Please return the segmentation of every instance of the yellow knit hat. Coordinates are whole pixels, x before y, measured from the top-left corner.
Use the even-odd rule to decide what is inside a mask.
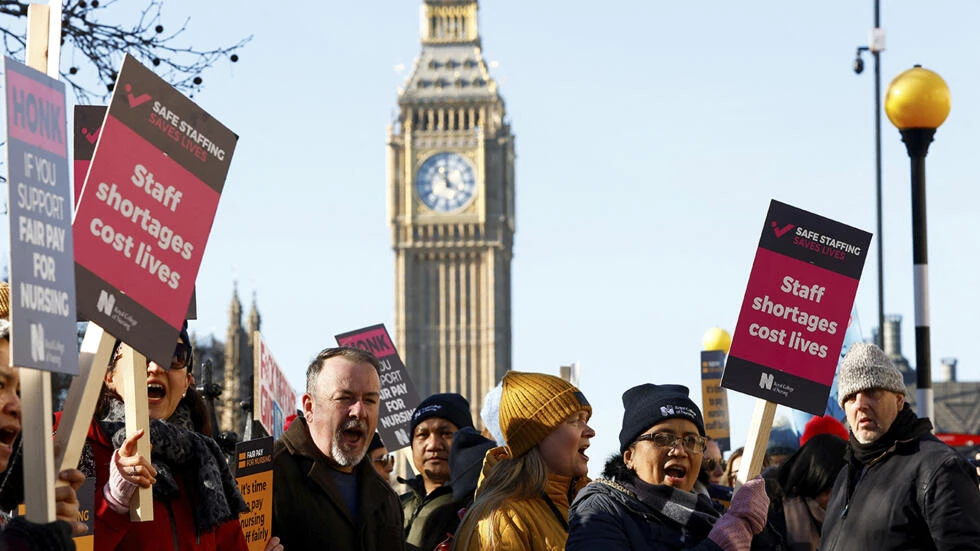
[[[592,409],[581,391],[563,379],[551,375],[510,371],[503,377],[499,416],[501,430],[514,458],[520,457],[543,440],[564,422],[570,416],[581,411],[586,411],[591,417]]]
[[[9,319],[10,315],[10,288],[8,283],[4,282],[0,282],[0,339],[10,339],[10,323]]]
[[[9,318],[10,296],[10,287],[8,283],[4,282],[0,282],[0,318]]]

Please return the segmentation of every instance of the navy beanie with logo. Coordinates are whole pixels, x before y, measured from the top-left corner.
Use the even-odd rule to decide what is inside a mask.
[[[687,419],[695,424],[700,435],[705,436],[705,427],[701,411],[689,396],[689,389],[682,385],[658,385],[647,383],[629,389],[622,396],[625,411],[620,436],[621,452],[626,450],[641,434],[651,427],[663,421],[674,418]]]
[[[442,393],[432,395],[423,400],[415,410],[411,419],[411,432],[414,433],[415,428],[424,420],[435,417],[445,419],[453,423],[457,429],[474,426],[469,402],[462,396],[456,393]]]

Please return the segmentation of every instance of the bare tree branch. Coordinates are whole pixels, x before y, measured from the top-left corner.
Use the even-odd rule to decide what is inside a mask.
[[[166,30],[162,22],[162,11],[166,0],[148,0],[134,24],[106,22],[118,0],[64,0],[62,19],[62,58],[71,60],[69,68],[61,74],[62,79],[70,86],[79,102],[86,103],[105,100],[111,93],[123,55],[128,53],[147,65],[154,67],[155,72],[174,86],[191,96],[202,87],[204,71],[225,59],[231,62],[238,61],[238,51],[253,38],[248,36],[233,44],[206,49],[185,45],[183,39],[191,18],[186,18],[178,29],[172,31]],[[16,56],[24,51],[25,45],[24,33],[15,31],[5,22],[0,28],[4,48],[8,55]],[[26,20],[28,3],[20,0],[0,0],[0,20],[6,17]]]

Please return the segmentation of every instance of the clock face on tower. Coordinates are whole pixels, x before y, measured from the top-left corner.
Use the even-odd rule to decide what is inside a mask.
[[[458,210],[470,202],[476,191],[475,170],[467,159],[457,153],[447,152],[441,152],[428,157],[422,164],[418,171],[416,179],[416,186],[419,197],[428,208],[441,212],[450,212]]]

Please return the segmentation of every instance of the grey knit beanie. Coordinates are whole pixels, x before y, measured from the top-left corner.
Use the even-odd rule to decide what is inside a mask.
[[[838,378],[838,404],[843,407],[845,399],[859,392],[875,389],[882,389],[904,394],[906,390],[901,373],[880,347],[868,343],[855,343],[850,348],[841,362]]]

